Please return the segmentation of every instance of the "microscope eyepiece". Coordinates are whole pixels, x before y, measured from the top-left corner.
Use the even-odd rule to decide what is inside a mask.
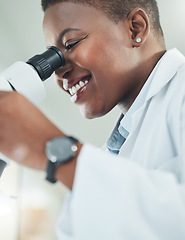
[[[43,53],[39,55],[36,55],[28,60],[27,63],[31,65],[32,65],[39,75],[42,81],[44,81],[51,76],[53,72],[59,68],[64,66],[65,64],[65,60],[64,56],[60,50],[57,47],[51,46]]]

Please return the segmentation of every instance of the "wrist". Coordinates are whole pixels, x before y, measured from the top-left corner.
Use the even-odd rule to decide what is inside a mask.
[[[58,181],[62,182],[68,189],[72,190],[75,174],[77,161],[79,154],[83,145],[82,143],[78,142],[77,145],[78,149],[74,157],[70,161],[63,164],[58,167],[56,172],[55,177]]]

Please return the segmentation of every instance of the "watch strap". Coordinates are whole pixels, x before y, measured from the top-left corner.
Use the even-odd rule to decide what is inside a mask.
[[[47,175],[46,176],[46,180],[52,183],[56,183],[57,181],[55,177],[54,177],[56,170],[57,167],[55,163],[48,159],[48,162],[46,171]]]

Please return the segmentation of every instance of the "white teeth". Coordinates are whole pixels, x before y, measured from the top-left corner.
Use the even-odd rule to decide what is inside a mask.
[[[76,83],[76,87],[75,85],[77,91],[81,88],[78,83],[77,85]]]
[[[71,87],[69,90],[71,96],[72,95],[73,95]]]
[[[63,88],[66,90],[68,90],[68,80],[67,79],[63,79]]]
[[[80,81],[79,83],[80,87],[83,87],[85,85],[83,81]]]
[[[68,88],[68,83],[65,85],[63,81],[63,86],[64,89],[69,91],[70,95],[72,95],[72,96],[76,94],[79,89],[83,87],[87,84],[88,84],[89,81],[87,80],[84,81],[86,82],[81,81],[77,84],[71,88]],[[64,87],[65,86],[67,85],[67,89],[65,88]]]
[[[75,94],[76,92],[77,91],[75,86],[73,86],[72,89],[72,93]]]
[[[71,100],[74,104],[77,98],[77,94],[76,94],[72,96],[71,95]]]

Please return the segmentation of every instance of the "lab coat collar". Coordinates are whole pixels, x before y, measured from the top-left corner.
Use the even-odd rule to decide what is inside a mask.
[[[174,49],[167,51],[160,60],[156,66],[157,66],[156,72],[152,72],[153,76],[151,84],[145,101],[142,107],[140,107],[137,111],[132,114],[132,127],[131,131],[133,132],[135,130],[139,123],[139,119],[141,119],[142,115],[146,108],[147,104],[151,98],[155,96],[157,94],[170,82],[177,72],[181,65],[185,63],[185,58],[177,49]]]
[[[155,72],[157,68],[157,65],[144,85],[139,94],[129,109],[125,115],[124,117],[122,113],[115,127],[106,143],[107,147],[111,153],[112,152],[118,154],[121,147],[127,138],[131,130],[132,126],[132,115],[144,104],[148,91],[149,88]]]
[[[145,83],[140,92],[131,106],[128,110],[123,118],[120,123],[119,130],[120,134],[124,137],[127,138],[127,137],[131,130],[132,126],[132,115],[141,107],[142,107],[146,100],[147,95],[152,81],[156,71],[157,71],[158,63],[156,66]]]
[[[141,115],[142,109],[144,109],[145,103],[155,95],[171,80],[178,70],[181,65],[181,64],[185,62],[185,58],[177,49],[173,49],[168,51],[163,55],[163,56],[158,62],[153,70],[150,75],[134,102],[131,106],[127,113],[125,115],[120,123],[119,131],[123,136],[125,136],[121,133],[126,130],[129,134],[133,126],[133,122],[135,122],[133,118],[133,116],[137,115],[137,120],[139,117],[139,111]]]
[[[161,59],[159,63],[158,68],[155,74],[154,74],[152,82],[146,98],[146,101],[149,101],[148,100],[159,92],[173,77],[176,73],[180,67],[185,61],[185,57],[176,49],[173,49],[166,52]]]
[[[108,149],[117,153],[132,129],[132,131],[137,127],[138,121],[142,115],[144,109],[148,100],[158,93],[172,78],[176,73],[180,67],[183,62],[185,62],[185,58],[177,49],[173,49],[166,52],[156,65],[145,84],[134,102],[124,117],[121,115],[110,137],[107,142],[107,147]]]

